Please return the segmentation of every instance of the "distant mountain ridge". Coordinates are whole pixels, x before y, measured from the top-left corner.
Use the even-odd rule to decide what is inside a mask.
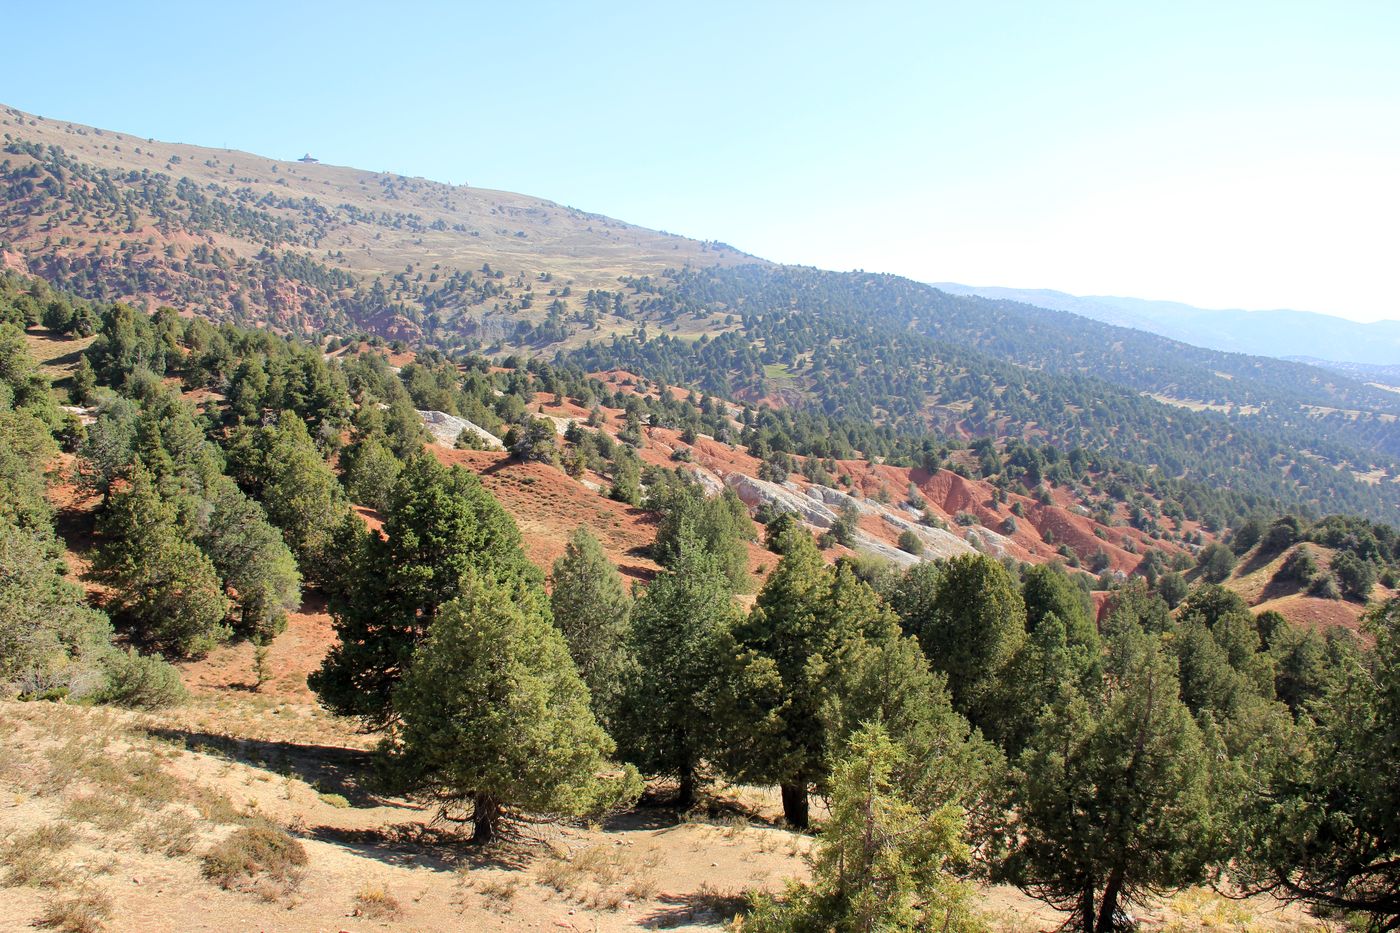
[[[1019,289],[940,282],[931,285],[951,294],[1009,300],[1044,308],[1070,312],[1107,323],[1134,328],[1210,349],[1274,357],[1387,366],[1400,364],[1400,321],[1383,321],[1365,324],[1319,313],[1283,309],[1258,311],[1205,309],[1181,303],[1112,296],[1079,296],[1047,289]]]

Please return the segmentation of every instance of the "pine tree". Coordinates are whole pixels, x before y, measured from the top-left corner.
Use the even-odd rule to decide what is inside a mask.
[[[129,487],[114,495],[98,519],[100,541],[90,575],[110,590],[108,606],[114,616],[130,625],[138,639],[180,656],[200,655],[228,637],[230,631],[224,623],[229,607],[213,565],[178,523],[174,508],[159,497],[151,473],[138,463],[131,470]]]
[[[630,650],[632,601],[616,569],[608,559],[597,539],[581,525],[571,537],[562,556],[554,563],[550,579],[552,616],[555,624],[564,636],[580,676],[589,689],[595,714],[606,727],[615,719],[622,691],[635,666]]]
[[[377,431],[361,439],[344,451],[341,458],[346,488],[352,501],[380,512],[387,510],[398,478],[404,466],[389,448]]]
[[[510,808],[574,817],[632,799],[641,788],[634,771],[606,780],[602,774],[614,745],[590,713],[587,690],[575,671],[562,636],[551,626],[543,592],[536,587],[506,587],[467,575],[456,598],[441,608],[393,696],[400,720],[388,747],[395,772],[406,787],[448,807],[471,803],[475,842],[486,843],[496,838]]]

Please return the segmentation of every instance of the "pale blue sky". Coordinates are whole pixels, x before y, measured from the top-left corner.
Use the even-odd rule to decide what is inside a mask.
[[[309,150],[324,161],[525,192],[671,232],[722,240],[767,258],[840,269],[863,268],[937,280],[1179,300],[1207,306],[1303,308],[1362,319],[1400,318],[1392,270],[1400,260],[1400,2],[954,3],[298,3],[280,3],[154,4],[6,3],[0,102],[43,115],[159,138],[294,158]]]

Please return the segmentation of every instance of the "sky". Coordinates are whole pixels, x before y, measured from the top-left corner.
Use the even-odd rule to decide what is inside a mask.
[[[673,233],[722,241],[767,259],[828,268],[892,272],[918,279],[1181,301],[1205,307],[1298,308],[1361,320],[1400,319],[1393,271],[1400,261],[1400,2],[1330,2],[1000,3],[650,2],[283,3],[6,3],[0,102],[32,113],[170,141],[225,147],[288,159],[309,152],[326,162],[522,192]]]

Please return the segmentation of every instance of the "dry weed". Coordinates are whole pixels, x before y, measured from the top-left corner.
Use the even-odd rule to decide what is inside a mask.
[[[67,933],[95,933],[105,928],[105,923],[112,915],[114,907],[111,897],[99,890],[86,886],[77,892],[57,897],[49,901],[37,922],[40,927]]]
[[[55,856],[72,845],[77,839],[77,832],[67,823],[51,822],[26,833],[15,834],[8,838],[0,849],[0,864],[5,870],[0,879],[0,886],[16,886],[56,887],[66,879],[66,872],[55,860]]]
[[[286,894],[295,889],[308,859],[302,843],[283,831],[267,825],[251,825],[239,828],[213,847],[202,859],[204,876],[226,889],[252,890],[267,899],[276,899],[267,895],[272,892]]]
[[[400,902],[382,886],[374,885],[366,885],[353,897],[354,907],[352,915],[373,920],[387,921],[397,918],[402,912]]]

